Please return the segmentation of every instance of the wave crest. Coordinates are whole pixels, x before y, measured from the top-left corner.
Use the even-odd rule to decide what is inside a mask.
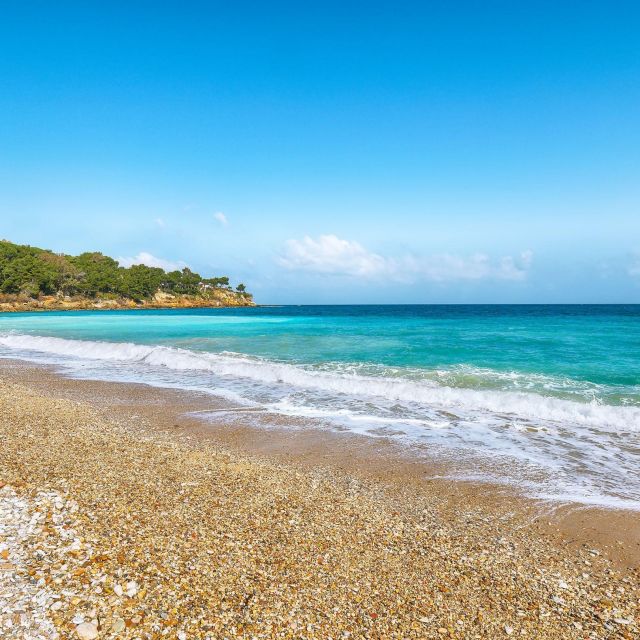
[[[504,417],[511,416],[526,420],[599,427],[617,431],[640,431],[640,407],[601,404],[595,401],[580,402],[542,395],[538,393],[464,388],[447,386],[431,380],[417,380],[397,376],[398,369],[394,368],[394,376],[384,375],[384,368],[379,369],[379,375],[364,375],[324,366],[320,369],[263,359],[242,354],[198,352],[180,348],[154,345],[77,340],[21,334],[0,335],[0,345],[12,350],[35,352],[73,358],[103,361],[139,363],[154,367],[163,367],[174,370],[207,371],[220,376],[243,378],[263,383],[370,398],[377,398],[446,411],[485,412]]]

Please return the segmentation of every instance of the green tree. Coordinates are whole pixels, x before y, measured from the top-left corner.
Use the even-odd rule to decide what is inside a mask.
[[[23,293],[35,297],[41,293],[48,294],[56,293],[61,280],[61,267],[59,257],[47,251],[24,245],[15,245],[3,240],[0,244],[0,290],[4,293]]]
[[[120,268],[117,261],[99,252],[86,252],[76,257],[70,257],[71,262],[78,272],[78,281],[77,286],[78,292],[88,296],[94,297],[99,293],[118,293],[120,286]]]
[[[177,293],[180,286],[182,275],[181,271],[176,270],[168,273],[164,273],[160,284],[160,288],[164,291],[170,293]]]
[[[0,294],[24,294],[35,297],[44,294],[80,295],[93,297],[101,295],[118,295],[141,301],[151,297],[159,290],[181,295],[208,296],[211,289],[223,287],[231,290],[228,276],[203,279],[201,275],[186,268],[166,273],[163,269],[137,265],[127,268],[120,267],[117,261],[98,252],[86,252],[76,256],[69,256],[26,245],[19,245],[0,239]],[[237,291],[245,296],[245,284],[238,284]]]
[[[129,297],[137,301],[141,301],[152,296],[159,288],[166,273],[160,268],[155,268],[141,264],[134,265],[127,269],[122,269],[119,291],[122,295]]]
[[[53,293],[61,293],[64,295],[73,295],[77,293],[79,289],[80,279],[80,272],[68,256],[47,252],[43,252],[40,257],[52,272]]]
[[[224,287],[229,287],[229,277],[224,277],[217,277],[205,279],[202,280],[202,284],[208,285],[215,288]]]

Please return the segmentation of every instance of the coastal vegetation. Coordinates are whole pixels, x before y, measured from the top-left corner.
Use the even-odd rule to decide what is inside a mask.
[[[55,253],[49,250],[0,240],[0,305],[48,307],[86,308],[92,306],[120,307],[141,306],[244,306],[254,304],[244,284],[238,284],[235,290],[231,287],[227,276],[206,278],[188,268],[167,272],[161,268],[138,264],[125,268],[116,260],[99,252],[86,252],[76,256]]]

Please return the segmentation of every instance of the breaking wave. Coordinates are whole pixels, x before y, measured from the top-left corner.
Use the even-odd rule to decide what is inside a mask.
[[[465,388],[442,384],[431,378],[414,379],[411,375],[405,377],[398,368],[381,367],[364,369],[368,374],[359,373],[357,367],[346,370],[344,365],[325,365],[321,367],[286,363],[233,353],[212,353],[165,346],[99,341],[71,340],[62,338],[11,333],[0,336],[0,345],[13,351],[32,352],[85,360],[133,363],[179,371],[206,371],[222,377],[247,379],[270,385],[286,385],[291,388],[326,392],[367,398],[374,402],[378,398],[399,403],[419,404],[443,411],[480,411],[504,417],[513,416],[523,420],[589,426],[615,431],[640,431],[640,407],[603,404],[597,400],[583,401],[569,400],[528,391]],[[476,371],[475,377],[481,376],[482,371]]]

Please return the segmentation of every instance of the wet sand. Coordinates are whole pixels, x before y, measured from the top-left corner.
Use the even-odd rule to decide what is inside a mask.
[[[434,461],[413,458],[391,442],[343,433],[297,428],[274,419],[269,429],[250,427],[241,415],[247,411],[209,396],[138,385],[65,379],[48,368],[6,360],[0,367],[3,448],[0,454],[0,480],[10,508],[43,512],[60,496],[63,525],[83,539],[77,568],[67,556],[41,568],[28,549],[22,549],[23,571],[42,580],[62,604],[42,611],[63,637],[79,637],[80,623],[104,637],[271,637],[451,637],[488,638],[513,636],[572,638],[637,637],[640,548],[640,514],[546,503],[527,499],[504,487],[436,479],[447,471]],[[51,519],[49,541],[60,535]],[[131,598],[124,592],[133,581],[136,592]],[[190,414],[207,411],[207,422]]]

